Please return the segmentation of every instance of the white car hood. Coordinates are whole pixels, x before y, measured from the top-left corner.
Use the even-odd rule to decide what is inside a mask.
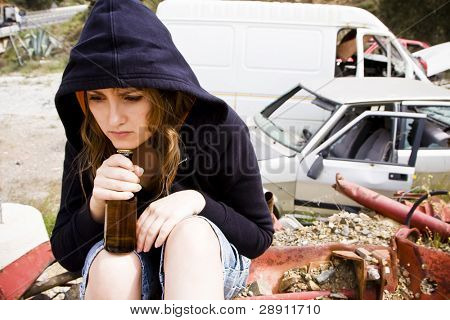
[[[413,53],[413,56],[422,58],[426,62],[428,67],[427,70],[427,76],[429,77],[445,71],[450,69],[450,42],[446,42],[441,44],[430,47]]]

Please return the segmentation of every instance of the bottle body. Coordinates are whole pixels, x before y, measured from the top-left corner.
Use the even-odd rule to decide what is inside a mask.
[[[106,201],[105,210],[104,239],[104,247],[108,252],[117,253],[126,253],[131,252],[136,249],[136,234],[137,212],[137,199],[135,196],[128,200],[110,200]],[[118,150],[117,152],[131,160],[132,154],[132,150]]]
[[[109,200],[106,204],[105,218],[104,247],[108,252],[117,253],[125,253],[132,252],[136,247],[136,233],[137,211],[137,200],[135,196],[131,200]]]

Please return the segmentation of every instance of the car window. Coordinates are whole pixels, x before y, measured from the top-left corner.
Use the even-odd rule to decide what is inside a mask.
[[[308,142],[331,115],[334,110],[334,106],[325,101],[319,99],[314,95],[307,92],[298,87],[298,91],[294,93],[287,99],[275,108],[270,111],[270,115],[264,117],[265,112],[256,115],[254,119],[259,128],[275,140],[292,149],[298,151],[302,150],[306,143]]]
[[[407,112],[418,112],[427,114],[427,119],[425,123],[422,139],[420,145],[420,149],[450,149],[450,106],[408,106]],[[411,149],[412,142],[411,133],[414,128],[414,124],[408,119],[400,119],[398,125],[401,129],[402,135],[397,138],[397,149],[402,150],[406,149],[407,150]]]
[[[356,63],[357,59],[356,54],[357,50],[356,45],[356,35],[357,31],[353,28],[344,28],[339,30],[337,34],[336,48],[335,75],[337,77],[341,77],[356,76]]]
[[[373,104],[348,106],[344,114],[337,122],[337,123],[332,126],[329,131],[325,136],[320,142],[319,144],[324,142],[336,133],[346,125],[361,114],[366,111],[395,111],[395,105],[392,103],[383,103],[385,104],[371,105]]]
[[[393,152],[392,127],[388,118],[382,117],[366,117],[357,123],[334,143],[330,146],[329,153],[329,158],[342,159],[366,160],[378,162],[390,162]]]
[[[364,77],[378,77],[382,76],[384,77],[388,76],[387,64],[388,62],[388,48],[390,45],[391,57],[391,77],[405,77],[405,68],[406,64],[403,58],[395,46],[391,43],[391,39],[389,37],[374,35],[376,36],[369,35],[365,35],[363,39],[365,51],[364,58]],[[371,52],[366,51],[367,44],[371,44],[371,47],[375,49]]]
[[[411,142],[415,135],[415,129],[418,123],[417,119],[409,119],[385,116],[370,116],[362,119],[353,126],[328,148],[326,156],[330,159],[355,160],[365,162],[375,163],[398,164],[395,148],[402,137]],[[413,130],[404,133],[403,128],[397,125],[398,120],[406,120],[406,125]]]
[[[405,77],[406,62],[400,53],[391,42],[391,38],[385,36],[373,35],[368,34],[363,37],[364,63],[364,77],[384,77],[388,76],[388,70],[387,66],[388,58],[388,48],[390,43],[391,69],[390,77]],[[357,30],[353,28],[343,28],[337,33],[336,52],[336,58],[335,77],[341,77],[356,76],[356,67],[358,63],[358,59],[362,59],[357,57],[357,44],[356,40]]]

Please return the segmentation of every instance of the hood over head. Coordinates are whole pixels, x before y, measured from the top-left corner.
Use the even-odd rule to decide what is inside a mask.
[[[192,70],[174,44],[168,30],[152,11],[136,0],[98,0],[92,10],[85,24],[78,42],[71,51],[68,64],[63,74],[62,81],[55,97],[55,103],[58,113],[65,128],[67,139],[77,150],[81,149],[82,143],[80,129],[84,115],[76,97],[76,91],[80,91],[100,89],[133,87],[140,88],[153,88],[165,90],[181,91],[196,97],[196,106],[217,108],[217,112],[226,115],[227,105],[221,100],[211,95],[202,88]]]

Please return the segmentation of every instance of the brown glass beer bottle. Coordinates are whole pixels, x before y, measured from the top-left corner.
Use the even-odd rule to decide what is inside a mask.
[[[130,200],[110,200],[106,201],[105,212],[104,237],[104,247],[108,252],[117,253],[125,253],[132,252],[136,247],[136,231],[137,209],[137,199],[134,195]],[[132,161],[132,156],[133,152],[130,150],[117,150],[117,153],[122,154]]]

